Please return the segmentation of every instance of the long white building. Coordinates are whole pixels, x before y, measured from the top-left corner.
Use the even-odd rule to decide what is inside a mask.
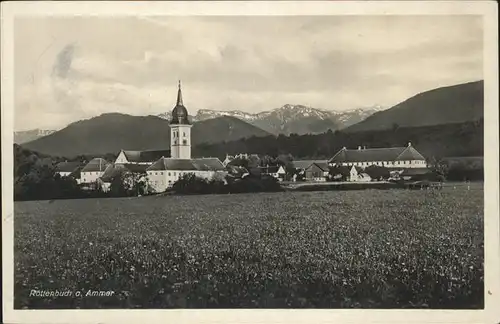
[[[329,160],[328,164],[333,167],[338,166],[354,166],[364,168],[372,165],[393,168],[426,168],[427,164],[425,159],[409,142],[407,147],[375,148],[370,148],[368,149],[360,147],[357,149],[348,149],[344,147]]]

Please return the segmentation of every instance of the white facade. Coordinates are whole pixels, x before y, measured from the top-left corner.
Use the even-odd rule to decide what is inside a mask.
[[[192,174],[200,178],[204,178],[210,181],[217,174],[226,172],[214,171],[204,171],[192,170],[188,171],[178,170],[156,170],[154,171],[147,171],[148,186],[156,192],[162,192],[171,187],[172,187],[175,182],[180,179],[183,175],[188,174]]]
[[[115,159],[115,164],[126,164],[130,162],[128,161],[126,156],[123,151],[121,151],[118,156],[116,160]]]
[[[407,168],[426,168],[427,166],[426,161],[418,160],[409,160],[405,161],[383,161],[361,162],[351,162],[331,163],[330,166],[356,166],[364,168],[374,165],[375,166],[391,167],[392,168],[396,167]]]
[[[170,124],[171,132],[171,138],[170,143],[171,153],[171,157],[177,159],[191,159],[191,129],[192,125],[184,124]]]
[[[104,169],[103,171],[97,171],[81,172],[80,184],[81,183],[93,183],[97,181],[104,173]]]
[[[62,177],[66,177],[68,176],[73,172],[61,171],[57,171],[56,174],[58,174]]]

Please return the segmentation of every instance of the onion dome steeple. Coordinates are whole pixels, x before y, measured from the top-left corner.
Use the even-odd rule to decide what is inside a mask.
[[[184,124],[189,125],[188,114],[187,110],[184,106],[183,103],[181,85],[181,81],[179,80],[177,99],[176,106],[173,108],[172,113],[172,118],[170,122],[170,124]]]

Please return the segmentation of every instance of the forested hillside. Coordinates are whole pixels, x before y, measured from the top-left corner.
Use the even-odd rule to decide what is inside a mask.
[[[203,144],[195,147],[192,152],[196,156],[216,156],[222,158],[227,154],[247,153],[264,154],[273,156],[290,153],[295,159],[304,158],[330,158],[343,147],[354,148],[365,145],[367,148],[405,146],[410,142],[426,157],[433,157],[437,158],[453,156],[483,156],[483,119],[477,121],[453,124],[395,129],[375,131],[356,132],[352,133],[340,131],[326,133],[315,135],[301,135],[256,137],[235,141],[212,144]]]

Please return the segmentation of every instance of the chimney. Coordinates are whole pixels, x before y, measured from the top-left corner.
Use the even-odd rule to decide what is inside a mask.
[[[366,149],[366,146],[364,146],[363,149]]]
[[[411,142],[408,142],[408,147],[412,146],[411,145]]]
[[[342,150],[346,150],[346,149],[345,145],[342,149]]]
[[[358,146],[358,150],[361,150],[361,146]]]

